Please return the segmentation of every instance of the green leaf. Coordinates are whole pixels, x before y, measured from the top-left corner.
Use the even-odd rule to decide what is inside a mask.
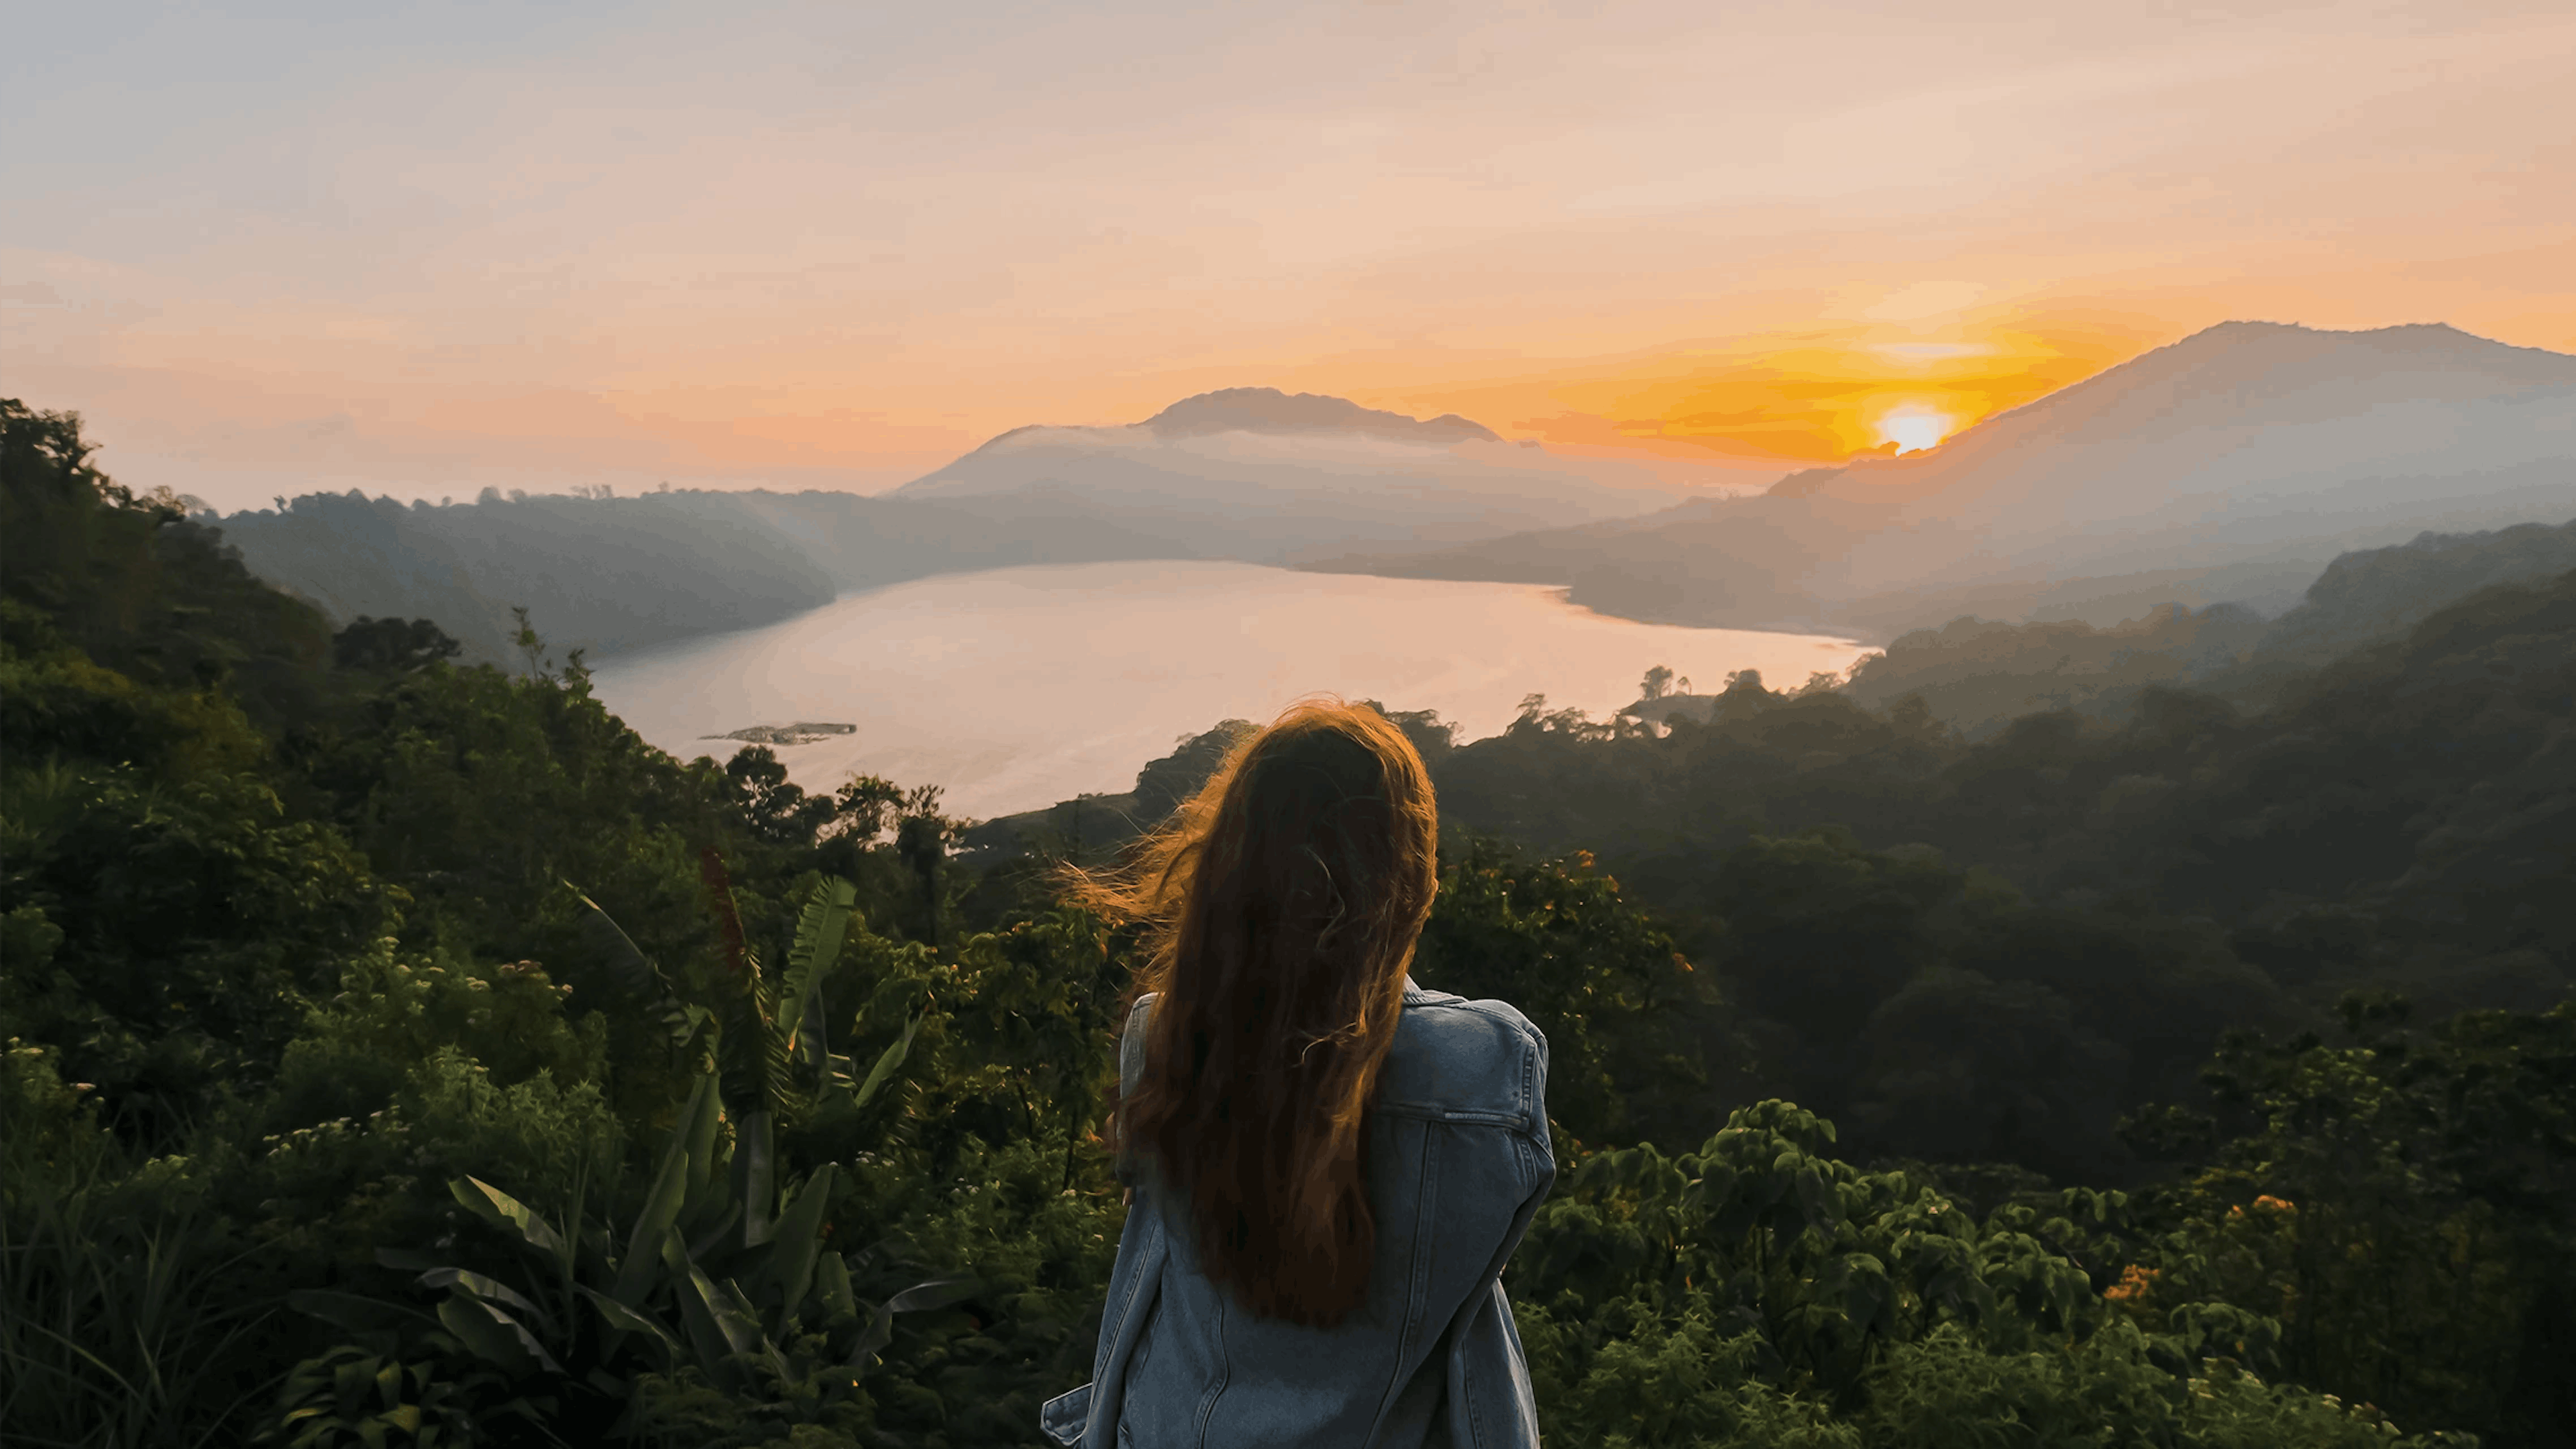
[[[856,897],[856,885],[845,878],[829,877],[817,882],[801,911],[779,998],[778,1028],[791,1045],[797,1038],[804,1014],[838,963]]]
[[[776,982],[762,972],[756,957],[746,956],[747,968],[736,993],[723,1007],[717,1046],[727,1104],[738,1118],[766,1111],[774,1116],[785,1114],[798,1097],[786,1038],[778,1019]]]
[[[422,1287],[461,1290],[478,1298],[516,1310],[541,1326],[548,1322],[550,1316],[535,1303],[508,1286],[481,1273],[452,1267],[430,1270],[417,1280]]]
[[[285,1295],[289,1307],[350,1332],[364,1333],[408,1326],[426,1326],[431,1321],[429,1315],[409,1306],[333,1290],[294,1290]]]
[[[709,1080],[701,1076],[682,1109],[645,1204],[634,1225],[612,1291],[615,1300],[630,1307],[641,1305],[657,1277],[662,1243],[686,1204],[697,1156],[695,1148],[702,1136],[711,1152],[716,1109]]]
[[[863,1106],[873,1097],[905,1059],[925,1014],[917,1010],[908,1020],[902,1033],[879,1057],[866,1078],[852,1095],[852,1106]]]
[[[861,1367],[892,1340],[892,1315],[901,1312],[928,1311],[946,1307],[972,1296],[983,1287],[979,1281],[968,1277],[955,1276],[925,1282],[903,1290],[879,1305],[868,1328],[861,1336],[848,1361],[852,1367]]]
[[[660,971],[631,938],[598,903],[567,880],[560,881],[587,909],[581,929],[598,958],[608,964],[610,984],[631,1003],[647,1003],[668,992]]]
[[[822,1303],[827,1314],[835,1317],[843,1315],[857,1316],[857,1301],[853,1292],[846,1263],[839,1252],[825,1252],[820,1254],[815,1267],[815,1295]]]
[[[779,1288],[782,1307],[791,1315],[800,1308],[809,1291],[816,1259],[821,1247],[821,1231],[836,1178],[836,1164],[825,1163],[803,1184],[780,1217],[772,1241],[776,1244],[768,1266],[772,1282]]]
[[[684,1325],[699,1368],[714,1381],[733,1387],[740,1377],[728,1360],[731,1355],[754,1352],[763,1342],[758,1324],[741,1306],[738,1294],[724,1294],[690,1257],[675,1231],[665,1236],[662,1257],[674,1280]]]
[[[686,1171],[686,1202],[693,1205],[702,1198],[715,1179],[715,1149],[723,1106],[717,1082],[703,1077],[692,1094],[675,1129],[675,1141],[685,1153]]]
[[[452,1194],[460,1204],[498,1226],[513,1230],[528,1244],[560,1262],[569,1261],[570,1255],[562,1240],[542,1218],[513,1197],[469,1175],[450,1184]]]
[[[656,1347],[662,1372],[669,1372],[680,1350],[678,1342],[661,1323],[592,1288],[577,1285],[575,1291],[591,1303],[608,1329],[612,1347],[619,1336],[626,1334],[640,1335]]]
[[[732,1164],[734,1198],[741,1205],[743,1217],[742,1245],[755,1248],[768,1240],[770,1233],[770,1210],[775,1201],[774,1177],[776,1166],[773,1119],[767,1110],[752,1112],[738,1123]]]
[[[561,1367],[527,1329],[501,1309],[468,1295],[452,1294],[440,1303],[437,1317],[465,1348],[487,1361],[513,1374],[524,1374],[532,1364],[560,1374]]]

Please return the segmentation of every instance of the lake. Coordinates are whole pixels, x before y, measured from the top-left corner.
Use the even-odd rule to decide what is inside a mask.
[[[855,594],[785,622],[617,655],[597,665],[592,685],[603,702],[653,744],[683,758],[731,755],[737,742],[704,738],[756,725],[825,720],[856,725],[856,733],[775,748],[797,784],[826,791],[856,772],[943,786],[946,813],[978,819],[1040,808],[1085,792],[1124,793],[1141,765],[1229,717],[1265,722],[1299,696],[1326,691],[1400,710],[1434,710],[1467,740],[1500,733],[1529,693],[1601,716],[1635,701],[1646,669],[1662,664],[1711,691],[1730,670],[1756,668],[1774,688],[1847,666],[1866,650],[1841,638],[1639,624],[1569,606],[1556,588],[1308,573],[1232,562],[1124,561],[1022,567],[928,578]]]

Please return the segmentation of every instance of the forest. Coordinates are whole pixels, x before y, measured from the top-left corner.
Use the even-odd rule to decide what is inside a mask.
[[[15,1445],[1036,1445],[1038,1403],[1083,1381],[1124,1209],[1098,1137],[1132,938],[1050,895],[1050,860],[1100,854],[1206,777],[1234,723],[1146,764],[1113,829],[975,829],[925,788],[869,777],[808,794],[764,746],[685,762],[648,747],[592,697],[582,658],[516,620],[500,665],[416,618],[330,619],[258,580],[207,522],[100,474],[75,417],[0,400],[0,1437]],[[1506,1272],[1549,1443],[1570,1446],[2567,1446],[2576,1435],[2576,571],[2478,587],[2269,680],[2258,703],[2151,679],[2120,709],[2034,711],[1971,739],[1910,692],[1873,704],[1826,680],[1782,691],[1738,675],[1694,719],[1593,721],[1534,697],[1504,735],[1462,745],[1431,716],[1390,710],[1430,759],[1443,810],[1442,892],[1413,969],[1425,986],[1515,1002],[1549,1037],[1557,1188]]]
[[[1201,556],[1201,547],[1058,507],[1000,515],[952,502],[831,492],[672,490],[617,497],[606,488],[567,496],[484,489],[473,501],[414,502],[317,493],[276,500],[276,508],[221,516],[200,510],[190,521],[219,529],[255,574],[319,605],[335,620],[393,617],[431,619],[460,642],[460,662],[516,665],[514,609],[529,609],[563,645],[601,653],[770,623],[830,602],[839,591],[867,589],[942,573],[1019,564]]]

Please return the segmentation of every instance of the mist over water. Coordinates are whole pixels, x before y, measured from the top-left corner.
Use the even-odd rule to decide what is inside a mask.
[[[976,819],[1034,809],[1086,792],[1124,793],[1141,765],[1227,717],[1265,721],[1298,696],[1325,690],[1403,710],[1434,709],[1468,740],[1501,732],[1531,692],[1600,717],[1635,700],[1644,671],[1662,663],[1711,692],[1729,670],[1756,668],[1775,687],[1849,665],[1865,648],[1840,638],[1640,624],[1568,606],[1556,588],[1305,573],[1233,562],[1129,562],[1025,567],[929,578],[857,594],[775,625],[621,654],[599,664],[592,683],[602,701],[650,742],[683,758],[731,755],[737,743],[708,737],[754,725],[822,721],[855,724],[856,734],[776,749],[799,785],[829,789],[856,771],[943,788],[948,812]]]

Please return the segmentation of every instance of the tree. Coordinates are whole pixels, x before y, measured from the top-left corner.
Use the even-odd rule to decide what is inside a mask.
[[[362,615],[334,635],[332,642],[333,662],[338,668],[406,672],[458,656],[463,645],[429,619],[377,619]]]

